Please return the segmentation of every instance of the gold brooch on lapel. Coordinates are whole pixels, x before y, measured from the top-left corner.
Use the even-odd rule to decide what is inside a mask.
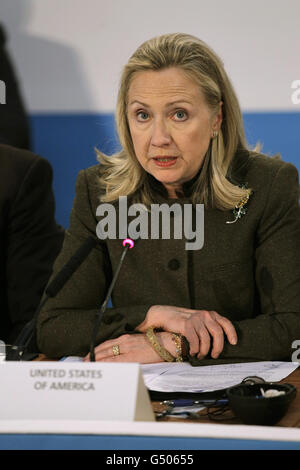
[[[236,205],[234,211],[233,209],[234,220],[230,221],[226,221],[227,224],[231,224],[234,223],[244,215],[246,214],[247,210],[247,208],[245,207],[249,199],[250,195],[251,194],[247,194],[244,198],[240,199],[242,200]],[[248,188],[247,187],[247,184],[242,184],[240,187],[244,189]]]

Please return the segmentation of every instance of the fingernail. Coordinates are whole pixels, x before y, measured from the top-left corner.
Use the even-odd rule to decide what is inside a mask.
[[[232,345],[236,345],[237,343],[237,339],[232,339],[231,342]]]

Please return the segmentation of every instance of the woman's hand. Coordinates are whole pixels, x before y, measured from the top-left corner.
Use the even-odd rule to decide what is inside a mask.
[[[95,361],[106,362],[134,362],[146,364],[147,363],[154,363],[163,362],[163,360],[152,347],[145,334],[132,334],[130,335],[126,334],[114,339],[105,341],[95,348]],[[161,345],[170,352],[171,355],[176,356],[176,347],[174,342],[172,339],[172,334],[167,332],[160,332],[156,334]],[[119,348],[120,355],[114,355],[113,348],[116,344]],[[84,359],[85,362],[91,361],[89,353]]]
[[[136,328],[137,331],[144,332],[151,326],[171,332],[180,333],[185,336],[189,343],[190,347],[190,355],[196,355],[200,359],[206,357],[212,345],[211,358],[217,358],[223,350],[224,344],[224,334],[226,335],[230,344],[235,345],[237,342],[237,334],[234,325],[226,317],[219,315],[216,311],[194,310],[172,306],[156,305],[151,307],[148,311],[144,321]]]

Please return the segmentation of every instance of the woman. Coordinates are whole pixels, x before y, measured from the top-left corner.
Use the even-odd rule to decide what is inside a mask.
[[[56,263],[54,273],[58,271],[86,238],[100,233],[102,209],[112,207],[117,211],[115,233],[126,233],[120,207],[120,198],[126,196],[127,205],[141,204],[151,213],[154,204],[165,204],[170,208],[176,202],[178,208],[193,207],[193,222],[196,226],[195,234],[203,230],[204,243],[197,249],[186,249],[186,238],[175,236],[175,228],[170,236],[140,237],[134,249],[127,254],[112,295],[113,307],[107,310],[97,335],[95,357],[97,361],[118,361],[147,363],[187,359],[194,365],[213,363],[259,360],[290,360],[293,340],[300,338],[300,265],[299,253],[300,227],[297,169],[292,165],[248,150],[238,101],[221,61],[207,45],[193,36],[178,33],[160,36],[142,44],[130,59],[123,71],[118,98],[116,118],[122,151],[110,157],[99,154],[100,164],[81,172],[78,176],[75,201],[63,249]],[[89,257],[57,296],[46,304],[38,319],[38,338],[40,350],[48,356],[79,355],[87,360],[95,318],[123,252],[122,241],[111,230],[111,238],[101,240]],[[204,203],[204,225],[197,225],[196,213]]]

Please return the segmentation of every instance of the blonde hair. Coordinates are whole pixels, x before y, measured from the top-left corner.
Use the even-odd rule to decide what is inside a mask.
[[[193,203],[203,203],[207,206],[224,210],[233,209],[240,200],[250,193],[250,189],[242,188],[230,182],[227,178],[230,169],[230,165],[237,150],[247,148],[241,111],[236,95],[219,57],[201,40],[191,35],[180,33],[174,33],[153,38],[143,43],[130,58],[122,73],[121,77],[116,109],[116,125],[122,149],[121,151],[111,156],[107,156],[97,150],[98,160],[101,164],[100,184],[105,190],[101,198],[104,203],[117,200],[119,196],[131,196],[133,201],[142,203],[149,207],[155,199],[155,194],[146,171],[141,166],[136,158],[127,120],[127,103],[129,87],[134,76],[137,72],[149,70],[153,71],[171,67],[178,67],[198,84],[204,95],[207,104],[213,112],[217,112],[222,101],[223,121],[217,137],[212,138],[199,175],[193,183],[191,197]]]

